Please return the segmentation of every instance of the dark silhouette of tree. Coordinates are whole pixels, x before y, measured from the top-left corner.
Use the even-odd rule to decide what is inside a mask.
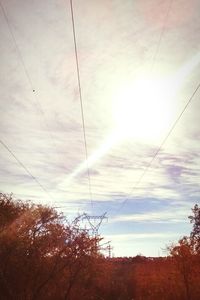
[[[191,216],[189,216],[190,221],[193,225],[193,230],[192,230],[190,235],[191,243],[193,243],[194,249],[196,252],[196,253],[200,254],[200,209],[197,204],[195,204],[193,210],[192,208],[193,215]]]
[[[169,253],[173,258],[177,268],[182,278],[183,284],[185,288],[185,297],[187,300],[196,299],[196,295],[199,293],[194,290],[196,285],[199,280],[199,272],[200,266],[199,262],[200,246],[200,209],[197,204],[192,208],[193,215],[188,217],[193,225],[193,228],[191,232],[189,237],[185,236],[179,240],[177,245],[170,245],[168,248]]]
[[[170,254],[171,254],[182,277],[183,282],[185,289],[186,300],[191,300],[191,280],[193,265],[192,261],[193,259],[193,248],[191,244],[190,239],[186,237],[183,237],[183,238],[179,240],[178,245],[169,247]]]
[[[25,203],[19,200],[14,200],[11,195],[0,193],[0,280],[1,298],[6,300],[13,299],[69,299],[72,288],[76,286],[82,275],[89,267],[93,258],[98,253],[93,253],[94,245],[97,243],[96,238],[91,238],[86,230],[82,230],[77,222],[69,224],[62,214],[58,214],[54,209],[40,205],[35,205],[30,202]]]

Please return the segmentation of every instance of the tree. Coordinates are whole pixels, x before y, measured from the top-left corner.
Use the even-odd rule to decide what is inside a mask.
[[[200,206],[199,208],[197,204],[195,204],[193,210],[192,208],[193,216],[189,216],[190,221],[193,225],[193,231],[192,229],[190,236],[192,244],[193,242],[195,252],[198,254],[200,254]]]
[[[173,245],[168,248],[170,252],[170,255],[174,258],[177,268],[181,275],[185,289],[186,299],[189,300],[191,299],[191,280],[193,265],[192,261],[193,259],[193,248],[191,244],[190,239],[187,237],[183,237],[183,238],[179,240],[178,245]]]
[[[94,253],[94,245],[98,242],[90,237],[87,231],[81,229],[78,221],[70,223],[66,220],[62,214],[58,214],[55,210],[46,206],[38,205],[13,199],[13,196],[0,193],[0,280],[1,300],[25,299],[29,300],[50,299],[77,299],[69,296],[73,294],[73,289],[77,289],[75,294],[80,295],[77,291],[80,286],[80,282],[84,287],[84,274],[90,271],[91,265],[95,263],[96,252]]]
[[[196,299],[194,295],[197,295],[198,293],[196,289],[196,282],[198,278],[199,274],[199,268],[200,240],[200,209],[197,204],[192,208],[193,215],[188,217],[193,224],[193,228],[191,232],[189,237],[185,236],[179,240],[177,245],[172,245],[167,248],[174,261],[176,264],[177,269],[182,277],[182,281],[184,285],[186,298],[188,300],[192,299]]]

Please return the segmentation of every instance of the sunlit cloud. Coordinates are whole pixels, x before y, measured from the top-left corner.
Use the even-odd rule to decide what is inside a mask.
[[[129,214],[124,215],[120,215],[112,218],[111,222],[144,222],[153,223],[151,222],[158,223],[172,223],[185,222],[187,219],[188,210],[179,210],[181,209],[177,210],[176,214],[174,214],[174,210],[169,211],[162,211],[145,213],[135,214],[127,215]]]
[[[117,143],[119,142],[119,140],[118,136],[113,134],[104,142],[100,148],[91,155],[88,159],[78,166],[78,168],[73,171],[61,185],[60,183],[60,187],[64,187],[70,184],[73,178],[74,178],[78,175],[91,167],[100,159],[106,154],[107,154],[110,149]]]
[[[70,174],[65,181],[61,183],[60,187],[71,183],[71,180],[84,171],[92,167],[95,163],[109,152],[112,147],[128,138],[147,143],[158,144],[165,136],[169,131],[179,113],[178,108],[181,108],[180,104],[176,104],[175,98],[183,86],[185,81],[191,73],[198,65],[200,61],[200,55],[199,53],[187,62],[173,75],[168,78],[156,79],[152,79],[151,74],[142,76],[130,83],[117,89],[117,92],[113,101],[113,118],[116,127],[113,132],[102,144],[99,149],[92,154],[89,158],[82,163]]]
[[[110,239],[114,241],[114,242],[116,241],[118,242],[134,240],[139,239],[163,239],[168,238],[177,237],[177,233],[171,232],[166,232],[164,233],[137,233],[123,234],[109,235],[105,235],[105,237],[108,241]]]

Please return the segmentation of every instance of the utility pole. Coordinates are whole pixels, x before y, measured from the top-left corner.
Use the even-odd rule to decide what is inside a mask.
[[[112,255],[111,251],[113,250],[113,248],[110,244],[109,242],[108,249],[108,255],[110,259]]]
[[[107,257],[111,258],[112,254],[111,252],[113,249],[114,248],[110,245],[111,241],[107,241],[109,242],[106,242],[100,245],[99,249],[102,251],[106,251],[108,253]]]

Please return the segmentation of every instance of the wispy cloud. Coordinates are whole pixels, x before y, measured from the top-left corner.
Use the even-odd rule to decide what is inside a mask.
[[[173,232],[166,232],[164,233],[137,233],[123,234],[109,235],[105,235],[105,237],[107,240],[111,240],[115,242],[116,240],[117,242],[124,241],[129,241],[139,239],[160,239],[173,238],[178,236],[178,234]]]
[[[113,219],[109,222],[131,222],[142,223],[146,222],[151,223],[169,223],[186,222],[187,218],[188,211],[187,210],[183,210],[177,209],[176,214],[174,210],[174,209],[170,211],[168,211],[148,212],[144,213],[120,215],[112,218]]]

